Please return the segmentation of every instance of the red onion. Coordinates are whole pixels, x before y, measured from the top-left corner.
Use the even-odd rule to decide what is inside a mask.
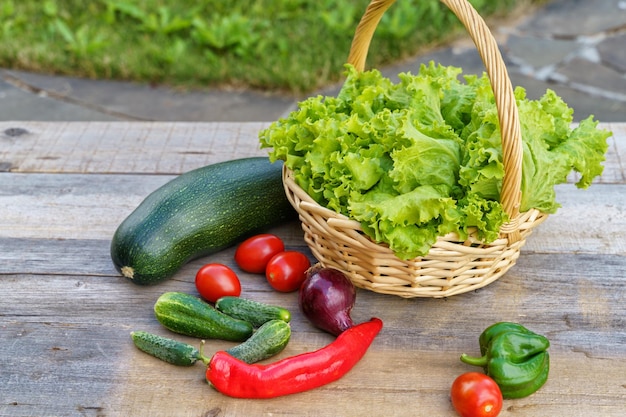
[[[300,288],[299,297],[300,308],[304,315],[317,327],[336,336],[354,325],[350,313],[356,298],[356,289],[347,276],[340,271],[332,268],[324,268],[317,266],[310,269],[307,273],[307,277]]]

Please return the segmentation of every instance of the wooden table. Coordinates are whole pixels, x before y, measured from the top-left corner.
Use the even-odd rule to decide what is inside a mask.
[[[160,293],[173,290],[194,293],[194,273],[206,260],[232,264],[233,248],[187,265],[173,279],[154,287],[140,287],[119,276],[109,258],[109,244],[116,227],[150,192],[183,171],[224,160],[266,153],[256,145],[261,123],[70,123],[0,122],[0,416],[412,416],[454,416],[447,392],[455,376],[474,369],[458,361],[461,353],[477,354],[477,337],[488,324],[503,320],[519,322],[551,339],[551,374],[546,386],[528,398],[506,401],[501,416],[626,416],[626,202],[626,124],[605,124],[614,132],[604,175],[588,190],[582,191],[569,184],[557,187],[562,208],[539,227],[526,244],[517,265],[501,279],[479,291],[444,299],[406,299],[359,290],[353,314],[357,322],[377,315],[386,325],[363,360],[343,379],[314,391],[271,400],[238,400],[221,395],[205,383],[203,365],[183,369],[159,361],[135,349],[128,334],[139,328],[196,344],[197,340],[173,335],[158,325],[151,308]],[[294,314],[292,340],[281,356],[314,350],[330,342],[332,337],[314,329],[299,313],[295,294],[273,293],[262,277],[241,273],[243,296],[288,307]],[[271,230],[285,239],[287,247],[307,251],[298,222]],[[226,342],[209,341],[207,352],[233,345]]]

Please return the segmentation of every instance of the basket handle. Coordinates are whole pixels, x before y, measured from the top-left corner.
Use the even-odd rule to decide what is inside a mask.
[[[521,199],[522,144],[518,110],[509,76],[497,44],[487,25],[470,3],[466,0],[440,0],[455,14],[463,24],[474,42],[484,64],[494,93],[500,127],[503,153],[504,176],[501,193],[501,202],[511,221],[500,229],[512,244],[522,239],[517,226]],[[368,50],[375,30],[385,11],[393,4],[396,0],[371,0],[355,32],[348,60],[358,71],[363,71]]]

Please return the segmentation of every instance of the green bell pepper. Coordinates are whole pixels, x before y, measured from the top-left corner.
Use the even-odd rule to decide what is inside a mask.
[[[504,398],[519,398],[527,396],[538,390],[546,382],[549,371],[549,354],[547,350],[550,344],[547,338],[535,333],[516,323],[506,322],[498,322],[485,329],[479,338],[481,357],[473,357],[465,354],[461,354],[461,361],[470,365],[483,367],[485,373],[493,379],[499,385]]]

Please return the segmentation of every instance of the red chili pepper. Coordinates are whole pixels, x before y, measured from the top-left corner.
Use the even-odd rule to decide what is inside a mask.
[[[206,379],[212,386],[225,395],[240,398],[271,398],[305,391],[322,386],[339,379],[349,371],[364,355],[383,325],[380,319],[373,317],[370,321],[358,324],[344,331],[330,344],[316,351],[295,355],[267,365],[257,364],[250,365],[235,358],[223,351],[216,352],[210,361],[206,374]]]

